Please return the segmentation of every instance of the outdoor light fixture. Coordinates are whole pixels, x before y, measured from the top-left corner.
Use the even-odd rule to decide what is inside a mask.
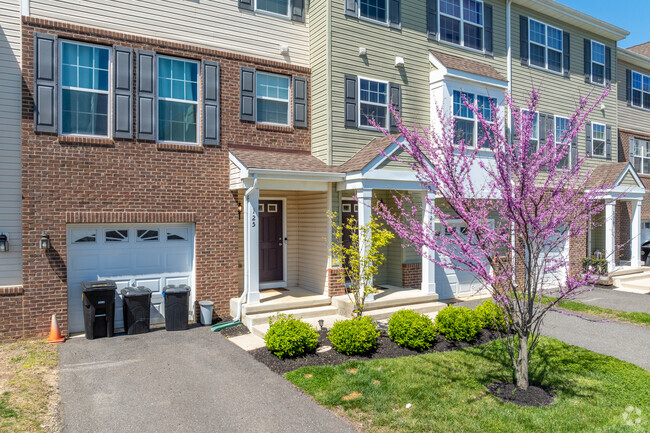
[[[0,233],[0,252],[5,252],[9,251],[8,239],[6,234],[4,234]]]
[[[321,330],[323,329],[324,321],[323,319],[319,319],[318,322],[319,325]]]
[[[51,244],[49,235],[45,233],[43,233],[40,239],[40,243],[39,245],[41,250],[47,250],[51,248]]]
[[[239,219],[241,219],[241,213],[243,209],[242,204],[241,202],[238,202],[237,211],[238,211]]]

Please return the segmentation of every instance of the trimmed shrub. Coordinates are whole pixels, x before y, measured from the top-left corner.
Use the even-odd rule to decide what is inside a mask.
[[[438,332],[442,333],[446,337],[451,340],[464,341],[472,341],[481,329],[481,322],[474,310],[466,307],[455,307],[451,305],[440,311],[436,317],[435,325]]]
[[[295,318],[291,315],[279,314],[269,319],[270,327],[264,338],[267,348],[279,358],[295,357],[315,350],[318,344],[319,335],[313,327],[298,318]]]
[[[347,355],[365,354],[377,348],[377,340],[380,333],[370,316],[366,316],[358,319],[353,319],[335,322],[329,333],[329,339],[333,346],[337,351]]]
[[[492,299],[488,299],[477,306],[474,310],[479,319],[482,328],[487,329],[494,329],[503,332],[507,330],[506,322],[502,310]]]
[[[432,346],[436,333],[434,325],[432,321],[428,316],[409,310],[401,310],[396,312],[390,317],[388,325],[388,335],[396,344],[411,349],[420,351],[428,349]]]

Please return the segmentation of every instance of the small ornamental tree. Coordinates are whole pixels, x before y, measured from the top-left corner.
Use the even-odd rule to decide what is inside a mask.
[[[380,202],[377,211],[402,239],[429,260],[442,267],[472,272],[488,287],[511,332],[506,335],[508,351],[513,365],[516,387],[526,390],[529,384],[528,362],[538,343],[540,326],[545,315],[556,304],[542,305],[539,301],[544,279],[564,271],[559,290],[558,301],[583,291],[596,280],[593,270],[579,266],[569,269],[568,258],[554,253],[571,239],[585,235],[592,224],[590,219],[604,208],[602,197],[605,185],[594,187],[590,181],[591,173],[583,168],[587,155],[576,156],[571,150],[571,145],[589,115],[607,94],[607,90],[591,104],[586,96],[579,98],[575,111],[557,140],[552,130],[536,144],[533,140],[535,116],[539,101],[539,92],[534,88],[524,109],[519,108],[508,94],[504,104],[512,117],[512,139],[504,133],[504,117],[493,103],[491,107],[478,107],[463,96],[464,104],[478,121],[478,143],[458,139],[452,114],[439,109],[440,128],[406,127],[392,107],[402,139],[394,141],[412,158],[408,162],[427,194],[426,207],[431,217],[423,222],[417,218],[418,205],[406,197],[395,197],[398,211],[394,214]],[[443,199],[444,206],[437,206],[430,195]],[[459,220],[464,228],[457,230]]]
[[[355,218],[351,217],[339,225],[336,213],[329,213],[334,233],[334,239],[330,250],[334,261],[342,265],[343,271],[340,275],[340,280],[344,283],[349,282],[348,294],[355,306],[353,313],[355,319],[362,317],[368,295],[376,293],[373,283],[373,279],[377,274],[380,266],[385,261],[385,257],[381,250],[384,246],[388,245],[395,235],[388,230],[381,227],[374,216],[368,224],[359,226]],[[345,232],[349,233],[349,245],[345,245],[343,237]]]

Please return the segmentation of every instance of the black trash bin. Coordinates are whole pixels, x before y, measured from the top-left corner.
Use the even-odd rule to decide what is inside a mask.
[[[650,264],[650,241],[646,241],[641,247],[641,261],[646,265],[644,266],[649,266]]]
[[[150,312],[151,290],[145,287],[139,286],[137,287],[128,287],[121,290],[121,294],[123,298],[123,308],[124,330],[127,335],[146,333],[150,331]]]
[[[190,287],[186,285],[168,285],[163,288],[165,319],[165,327],[167,331],[186,330],[188,327],[189,305],[189,299]]]
[[[112,337],[114,332],[114,321],[116,282],[106,280],[104,281],[90,281],[82,282],[82,294],[84,314],[85,334],[87,339],[93,339],[103,337]]]

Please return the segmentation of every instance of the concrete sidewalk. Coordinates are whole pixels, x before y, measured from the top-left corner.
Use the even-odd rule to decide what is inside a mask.
[[[284,379],[207,327],[199,327],[186,331],[168,332],[162,329],[146,334],[89,340],[82,337],[73,339],[59,346],[63,433],[81,432],[138,432],[343,432],[350,433],[356,431],[326,409],[322,408]]]

